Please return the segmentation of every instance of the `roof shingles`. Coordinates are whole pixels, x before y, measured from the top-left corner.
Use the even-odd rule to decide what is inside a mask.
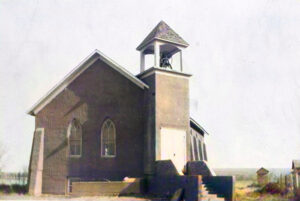
[[[185,47],[187,47],[189,44],[183,39],[172,29],[163,21],[161,21],[148,35],[137,48],[137,50],[141,50],[143,48],[155,39],[169,42]]]

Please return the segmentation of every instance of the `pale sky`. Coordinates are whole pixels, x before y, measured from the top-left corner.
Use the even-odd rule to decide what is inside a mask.
[[[184,72],[194,74],[190,82],[191,114],[210,134],[206,139],[209,161],[212,168],[267,167],[291,167],[292,159],[300,159],[300,0],[188,0],[152,1],[131,0],[133,1],[67,0],[0,0],[0,9],[0,141],[6,152],[4,171],[16,171],[28,166],[34,128],[34,117],[27,115],[27,110],[81,61],[95,49],[98,49],[134,74],[139,73],[139,52],[134,50],[161,19],[169,25],[191,45],[183,53]]]

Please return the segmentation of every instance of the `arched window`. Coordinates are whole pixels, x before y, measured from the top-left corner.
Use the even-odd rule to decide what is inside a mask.
[[[198,143],[199,153],[199,160],[201,160],[202,162],[203,158],[203,148],[202,150],[203,146],[202,148],[202,143],[200,139],[198,139]]]
[[[207,156],[206,146],[204,142],[203,144],[204,156],[204,160],[207,161],[208,161]]]
[[[69,126],[68,131],[69,152],[69,156],[73,156],[77,157],[81,156],[82,150],[82,130],[80,122],[76,119],[73,119]]]
[[[101,130],[101,156],[106,157],[114,157],[116,154],[116,131],[114,123],[109,119],[107,119],[103,124]]]
[[[198,161],[199,159],[199,153],[198,148],[197,144],[198,146],[197,139],[194,135],[193,139],[193,143],[194,151],[195,161]]]

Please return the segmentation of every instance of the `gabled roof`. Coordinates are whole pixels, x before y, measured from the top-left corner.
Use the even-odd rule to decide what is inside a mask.
[[[141,50],[144,47],[150,43],[155,39],[169,42],[185,47],[187,47],[189,44],[184,40],[173,30],[163,21],[160,21],[159,23],[148,35],[137,48],[137,50]]]
[[[190,116],[190,126],[199,132],[201,132],[201,131],[205,134],[209,135],[209,133],[197,122],[192,118]]]
[[[132,74],[124,68],[118,64],[98,50],[96,49],[66,76],[43,97],[30,109],[27,113],[34,116],[49,103],[75,79],[95,62],[99,59],[118,72],[125,77],[131,81],[136,85],[142,89],[149,88],[149,86],[144,83],[144,82],[137,78]]]
[[[262,175],[267,174],[270,172],[268,170],[262,167],[261,169],[260,167],[259,171],[258,169],[256,173]]]
[[[300,160],[293,160],[292,163],[292,169],[299,169],[300,167]]]

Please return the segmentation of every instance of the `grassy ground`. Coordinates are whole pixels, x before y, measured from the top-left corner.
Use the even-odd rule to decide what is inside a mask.
[[[262,194],[255,192],[259,189],[256,187],[250,187],[251,184],[253,184],[253,181],[249,180],[239,180],[241,181],[236,181],[235,190],[236,201],[286,201],[291,200],[286,196],[284,197],[280,195]]]
[[[23,200],[21,201],[30,200],[34,200],[47,201],[45,200],[54,201],[153,201],[151,200],[159,201],[163,201],[163,199],[157,199],[130,197],[122,197],[112,196],[108,196],[80,197],[59,196],[49,195],[45,195],[38,197],[31,196],[27,195],[9,194],[0,194],[0,200]]]

